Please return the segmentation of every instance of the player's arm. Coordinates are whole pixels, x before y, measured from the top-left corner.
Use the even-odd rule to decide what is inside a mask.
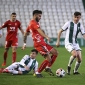
[[[85,38],[85,34],[83,34],[84,40]]]
[[[24,29],[23,31],[22,26],[20,22],[20,27],[19,28],[22,34],[24,35]]]
[[[50,41],[50,39],[41,29],[37,29],[38,32],[45,38],[49,41]]]
[[[57,40],[56,46],[59,47],[60,43],[60,38],[63,31],[67,30],[69,26],[69,22],[66,22],[62,28],[62,29],[59,30]]]
[[[38,71],[38,63],[37,60],[34,68],[35,69],[33,69],[35,73]]]
[[[34,67],[34,72],[33,76],[36,76],[38,78],[44,77],[41,75],[42,74],[38,72],[38,62],[36,60],[35,69]]]
[[[30,33],[29,30],[27,33],[27,30],[24,34],[24,36],[23,40],[26,45],[27,37]]]
[[[27,33],[27,30],[24,34],[23,41],[24,41],[24,45],[23,45],[22,49],[23,51],[26,47],[27,36],[31,33],[28,31]]]
[[[57,41],[56,46],[58,47],[60,44],[60,38],[63,31],[63,29],[60,29],[58,33]]]
[[[80,31],[84,38],[85,40],[85,30],[83,25],[81,23],[81,30]]]
[[[26,55],[21,59],[20,64],[20,65],[24,66],[24,67],[28,72],[29,69],[26,65],[25,63],[26,59],[27,61],[29,57],[30,56]]]
[[[7,20],[1,27],[0,25],[0,30],[3,28],[7,27],[7,22],[8,24]]]
[[[34,72],[33,76],[35,76],[40,77],[37,75],[41,74],[38,72],[38,63],[37,60],[34,68],[33,67]]]

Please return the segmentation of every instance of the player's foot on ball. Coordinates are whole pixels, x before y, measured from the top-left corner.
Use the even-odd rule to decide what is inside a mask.
[[[38,78],[42,78],[43,77],[42,74],[35,74],[34,72],[33,76],[36,76]]]
[[[73,70],[73,75],[79,75],[81,73],[77,72],[74,72]]]
[[[71,66],[70,68],[68,65],[67,70],[67,74],[70,75]]]
[[[6,63],[2,63],[2,66],[6,66]]]
[[[51,70],[50,68],[46,68],[43,70],[49,74],[49,75],[54,76],[54,74]]]

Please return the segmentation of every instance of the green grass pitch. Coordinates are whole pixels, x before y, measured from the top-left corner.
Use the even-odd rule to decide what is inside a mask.
[[[51,76],[44,72],[42,72],[42,76],[43,74],[44,78],[37,78],[32,75],[32,72],[28,73],[30,74],[24,75],[18,75],[4,74],[0,74],[0,85],[85,85],[85,49],[83,46],[82,49],[82,63],[80,68],[79,69],[79,73],[80,71],[81,75],[73,75],[73,68],[75,64],[75,60],[72,66],[71,74],[70,76],[68,75],[64,76],[66,77],[60,78],[56,77],[56,74],[55,76]],[[61,48],[55,48],[57,49],[59,53],[58,57],[52,67],[53,72],[55,73],[55,72],[58,68],[62,68],[66,71],[68,60],[70,56],[70,52],[69,54],[64,47],[59,47]],[[17,61],[21,61],[20,60],[25,54],[29,54],[31,49],[32,49],[30,46],[28,49],[27,47],[24,51],[19,48],[17,50]],[[12,54],[11,49],[10,49],[8,54],[7,65],[7,66],[11,64],[12,56],[11,58]],[[2,68],[1,65],[3,61],[3,56],[4,48],[0,48],[0,68]],[[37,60],[39,63],[40,66],[40,63],[45,59],[39,54],[38,53]]]

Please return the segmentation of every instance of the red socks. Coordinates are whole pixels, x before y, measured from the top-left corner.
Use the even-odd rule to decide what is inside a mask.
[[[12,57],[12,62],[13,64],[16,60],[16,52],[13,52]]]
[[[39,73],[43,71],[45,69],[49,62],[48,60],[44,60],[40,66],[38,70]]]
[[[40,66],[38,70],[39,73],[43,71],[46,67],[46,66],[51,67],[54,62],[55,61],[57,56],[53,55],[52,54],[51,59],[52,59],[50,63],[48,60],[44,60]]]
[[[4,63],[6,63],[7,57],[7,52],[4,52],[4,56],[3,54],[4,59]]]
[[[53,66],[52,65],[55,61],[57,57],[58,56],[52,55],[51,58],[52,59],[51,62],[49,62],[47,66],[49,67]]]

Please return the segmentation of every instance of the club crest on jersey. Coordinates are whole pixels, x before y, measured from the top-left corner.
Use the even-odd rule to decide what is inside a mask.
[[[12,24],[7,24],[10,25]]]

